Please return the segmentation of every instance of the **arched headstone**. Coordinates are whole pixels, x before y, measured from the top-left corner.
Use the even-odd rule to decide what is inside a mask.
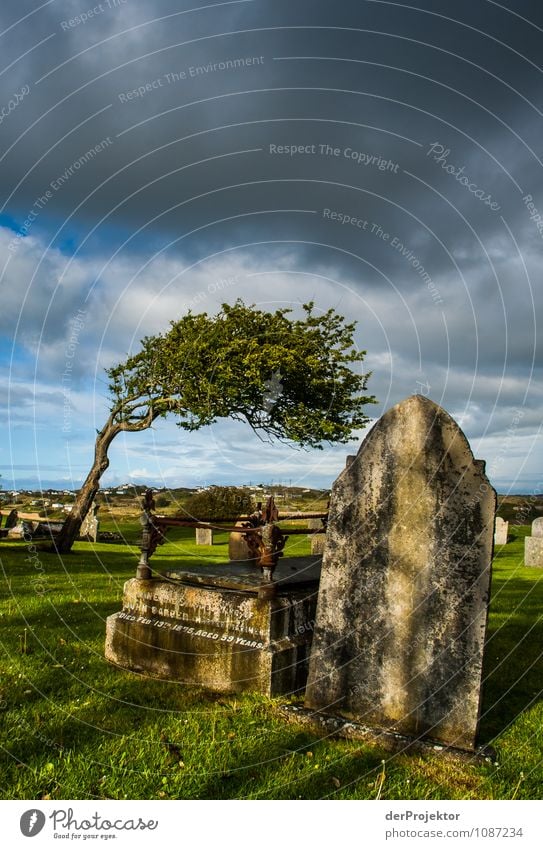
[[[482,662],[489,596],[496,496],[485,475],[483,462],[474,460],[470,447],[458,425],[440,406],[417,394],[390,409],[377,423],[361,445],[356,462],[349,463],[333,485],[306,698],[307,708],[344,715],[373,727],[391,729],[410,735],[433,737],[449,745],[470,749],[474,748],[480,707]]]
[[[502,518],[497,516],[495,520],[495,526],[494,541],[495,545],[504,545],[507,543],[508,533],[508,527],[509,523]]]

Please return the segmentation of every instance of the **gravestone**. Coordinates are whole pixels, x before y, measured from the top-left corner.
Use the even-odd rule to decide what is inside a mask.
[[[322,520],[319,518],[314,519],[316,518],[311,519],[311,518],[307,520],[307,526],[308,530],[317,530],[321,528],[322,528]]]
[[[18,523],[10,527],[7,533],[7,538],[16,540],[24,538],[25,534],[28,534],[28,526],[26,522],[19,521]]]
[[[543,537],[525,537],[525,546],[524,563],[526,567],[534,567],[543,568]]]
[[[11,529],[17,526],[18,522],[18,511],[14,509],[7,515],[5,525],[5,529]]]
[[[196,528],[196,545],[213,545],[213,528]]]
[[[239,533],[233,532],[229,534],[229,561],[243,561],[249,559],[249,550],[245,535]]]
[[[124,587],[122,611],[107,618],[105,655],[110,662],[141,674],[186,684],[199,685],[220,692],[259,692],[269,696],[292,693],[303,689],[307,676],[307,663],[314,622],[321,561],[308,557],[280,559],[274,575],[276,594],[271,598],[261,596],[262,581],[260,569],[250,563],[224,563],[214,567],[207,563],[196,563],[189,569],[165,571],[159,578],[129,580]]]
[[[93,503],[82,523],[79,534],[79,538],[88,541],[96,543],[98,541],[99,525],[99,521],[97,517],[99,506]]]
[[[371,727],[435,739],[447,745],[473,750],[475,744],[480,705],[482,664],[489,596],[496,496],[485,475],[483,462],[475,460],[464,434],[449,414],[429,399],[416,394],[390,409],[376,424],[361,445],[356,462],[351,461],[333,485],[306,696],[306,708],[342,715]]]
[[[494,544],[497,545],[504,545],[507,543],[508,533],[508,521],[506,521],[502,518],[498,516],[495,521]]]
[[[321,555],[323,554],[326,537],[324,533],[320,533],[311,535],[311,555]]]
[[[229,534],[229,547],[228,552],[230,561],[246,561],[250,560],[250,553],[246,535],[239,533],[233,532]],[[242,526],[247,523],[242,522],[236,522],[236,526]]]
[[[543,568],[543,517],[539,517],[532,522],[531,529],[531,536],[525,537],[524,546],[525,546],[524,563],[526,567],[532,567]]]

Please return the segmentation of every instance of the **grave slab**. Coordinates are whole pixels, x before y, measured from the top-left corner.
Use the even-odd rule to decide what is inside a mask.
[[[277,594],[270,598],[260,598],[262,586],[259,570],[247,564],[229,563],[219,566],[196,564],[189,569],[166,571],[157,579],[145,580],[131,579],[124,585],[123,610],[107,618],[105,657],[114,664],[141,674],[186,684],[199,685],[218,692],[259,692],[269,696],[299,692],[304,687],[307,675],[307,661],[313,632],[321,558],[306,557],[281,560],[274,574]]]

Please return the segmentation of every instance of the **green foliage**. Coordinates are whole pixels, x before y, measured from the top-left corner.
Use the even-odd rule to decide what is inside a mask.
[[[233,487],[213,486],[192,495],[183,505],[183,516],[198,519],[202,518],[217,519],[222,518],[234,520],[243,515],[247,515],[255,509],[255,505],[250,494],[243,488]]]
[[[321,447],[323,442],[347,442],[354,429],[363,428],[368,420],[362,408],[376,399],[364,394],[369,374],[356,373],[351,369],[363,361],[365,352],[353,349],[354,323],[348,323],[332,309],[321,315],[314,314],[312,303],[304,305],[305,318],[295,320],[290,317],[291,310],[281,309],[271,313],[262,311],[238,301],[233,305],[224,304],[217,316],[189,314],[174,322],[166,333],[142,339],[142,350],[109,371],[113,422],[151,423],[153,418],[173,413],[177,416],[179,426],[187,430],[194,430],[224,417],[247,421],[256,430],[306,446]]]

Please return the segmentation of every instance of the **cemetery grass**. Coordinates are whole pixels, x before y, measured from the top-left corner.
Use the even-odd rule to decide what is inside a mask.
[[[278,707],[285,699],[272,700],[256,695],[238,696],[220,695],[141,677],[108,665],[103,658],[105,617],[120,609],[123,582],[134,575],[138,552],[135,545],[79,543],[63,560],[39,550],[31,560],[25,544],[1,542],[2,595],[0,613],[0,789],[4,799],[320,799],[538,799],[543,785],[543,708],[541,685],[543,678],[543,570],[523,568],[523,538],[528,528],[515,528],[516,539],[496,551],[484,675],[485,681],[481,728],[482,742],[495,746],[498,764],[468,763],[432,756],[396,754],[351,741],[327,739],[282,719]],[[227,535],[219,535],[215,546],[195,549],[193,530],[178,530],[155,556],[157,569],[188,562],[196,555],[214,560],[225,560]],[[309,554],[306,535],[289,539],[289,554]],[[136,525],[128,527],[127,538],[135,538]]]

